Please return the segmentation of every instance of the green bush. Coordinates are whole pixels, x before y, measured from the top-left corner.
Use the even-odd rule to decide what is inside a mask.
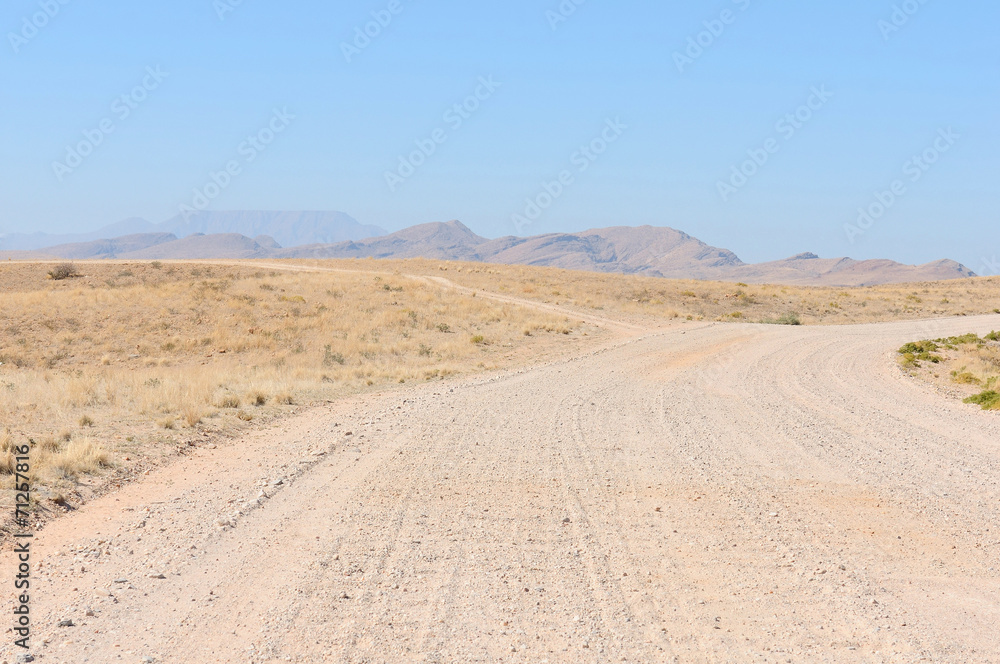
[[[949,337],[934,340],[949,349],[954,350],[960,345],[976,344],[981,346],[985,343],[984,340],[979,338],[979,336],[973,333],[969,333],[965,335]]]
[[[939,363],[943,360],[942,356],[931,354],[940,349],[939,345],[933,341],[925,340],[927,341],[911,342],[906,344],[899,349],[898,353],[903,356],[906,364],[916,366],[920,366],[918,361],[929,361],[933,363]]]
[[[934,341],[920,341],[908,343],[901,347],[898,352],[901,354],[911,353],[913,354],[928,353],[936,351],[940,348]]]
[[[796,313],[787,313],[776,319],[765,319],[761,322],[765,324],[788,325],[797,326],[802,325],[801,321]]]
[[[990,390],[981,393],[965,399],[965,403],[980,405],[983,410],[1000,410],[1000,393]]]

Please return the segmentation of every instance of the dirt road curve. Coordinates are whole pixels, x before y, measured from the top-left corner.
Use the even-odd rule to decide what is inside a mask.
[[[376,395],[318,408],[225,449],[205,450],[48,526],[34,544],[35,657],[37,662],[208,662],[1000,662],[1000,417],[947,399],[899,374],[892,349],[913,338],[1000,328],[1000,316],[944,322],[825,328],[693,324],[635,336],[598,351],[533,369]],[[8,633],[0,661],[17,656]]]

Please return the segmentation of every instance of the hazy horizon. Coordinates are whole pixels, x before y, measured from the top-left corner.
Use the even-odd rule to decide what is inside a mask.
[[[344,214],[340,211],[299,210],[289,211],[267,210],[248,211],[250,210],[209,210],[209,212],[228,213],[244,213],[248,212],[281,213],[331,213]],[[796,256],[802,254],[817,254],[813,250],[807,249],[786,256],[782,256],[760,261],[747,261],[736,251],[728,247],[719,245],[712,245],[706,242],[711,246],[715,246],[720,249],[726,249],[731,251],[747,263],[761,263],[773,261],[778,261]],[[997,267],[995,259],[990,259],[985,263],[986,271],[979,276],[988,276],[996,272]],[[567,229],[553,232],[572,234],[596,229],[589,228],[585,229]],[[55,238],[63,237],[66,235],[78,233],[74,230],[67,233],[45,233]],[[468,227],[468,224],[458,218],[453,220],[446,220],[439,222],[424,222],[425,224],[436,223],[445,223],[456,221]],[[287,248],[296,246],[300,246],[307,243],[296,242],[298,243],[280,243],[282,247]],[[84,234],[90,234],[98,231],[102,229],[85,229],[78,232]],[[172,221],[172,219],[157,221],[141,218],[145,221],[156,224]],[[0,230],[0,238],[9,235],[14,235],[18,232],[9,232]],[[476,234],[489,239],[497,239],[504,236],[492,236],[480,233]],[[179,233],[168,230],[162,232],[172,232],[180,237],[186,237],[188,233]],[[112,239],[112,237],[121,237],[123,233],[116,233],[105,238],[99,239]],[[838,258],[841,256],[834,256],[818,254],[819,258]],[[137,217],[128,218],[115,223],[120,223],[130,221],[136,219],[141,219]],[[384,229],[387,235],[403,229],[394,229],[392,230]],[[886,258],[892,260],[897,260],[892,256],[881,256],[877,258]],[[662,228],[674,228],[649,224],[647,225]],[[622,224],[618,226],[633,227],[637,226],[626,224]],[[244,234],[250,237],[256,237],[254,233]],[[675,228],[673,229],[685,232],[683,228]],[[507,236],[517,236],[517,233],[511,233]],[[925,261],[924,263],[936,261],[940,259],[934,259],[931,261]],[[700,238],[693,236],[697,240],[705,241]],[[356,219],[363,226],[367,226],[362,222]],[[339,240],[336,242],[345,242],[348,240]],[[198,234],[201,232],[193,232],[189,234]],[[975,270],[966,264],[965,267]],[[896,261],[905,264],[905,261]],[[375,234],[372,238],[379,237]],[[469,228],[475,233],[475,229]],[[521,237],[529,237],[527,234]],[[106,226],[112,226],[115,224],[110,224]],[[849,258],[855,258],[851,256],[846,256]],[[267,235],[266,232],[261,235]],[[940,257],[946,259],[949,257]],[[184,218],[182,214],[180,218]],[[44,231],[37,231],[44,233]]]
[[[158,224],[188,205],[213,210],[338,210],[390,232],[421,223],[458,219],[484,237],[578,231],[606,226],[670,226],[757,263],[809,251],[825,257],[888,258],[912,265],[949,257],[980,273],[994,272],[1000,249],[996,220],[997,91],[995,85],[1000,48],[990,32],[1000,8],[981,1],[957,7],[937,3],[849,2],[833,6],[775,6],[750,0],[727,0],[711,6],[650,7],[636,1],[609,5],[578,0],[506,3],[502,6],[422,5],[406,0],[376,0],[347,10],[309,2],[290,7],[218,0],[135,9],[117,0],[98,6],[64,0],[15,0],[0,10],[6,41],[0,80],[12,94],[0,110],[8,152],[1,168],[7,191],[0,232],[85,232],[135,216]]]

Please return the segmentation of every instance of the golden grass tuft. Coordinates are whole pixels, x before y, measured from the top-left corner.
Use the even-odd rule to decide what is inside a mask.
[[[202,409],[196,405],[192,404],[188,404],[184,409],[183,419],[188,427],[194,427],[201,423],[203,419]]]
[[[241,405],[241,401],[238,396],[229,394],[222,397],[216,405],[220,408],[233,409],[239,408]]]
[[[84,473],[92,473],[98,470],[111,467],[113,463],[110,454],[100,445],[88,439],[70,442],[63,450],[48,454],[43,450],[32,466],[41,466],[41,472],[63,478],[72,478]]]

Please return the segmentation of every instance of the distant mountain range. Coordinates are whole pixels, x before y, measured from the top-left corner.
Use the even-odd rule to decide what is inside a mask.
[[[273,256],[283,258],[427,258],[548,266],[570,269],[674,278],[802,285],[856,286],[975,277],[975,273],[955,261],[942,260],[918,266],[908,266],[888,260],[821,259],[811,252],[768,263],[746,264],[731,251],[711,246],[681,231],[664,227],[614,227],[574,233],[556,233],[523,238],[509,236],[492,240],[479,236],[458,221],[418,225],[383,237],[331,245],[303,246],[273,251]]]
[[[16,233],[0,235],[0,251],[41,249],[64,244],[76,244],[142,234],[171,234],[180,239],[196,234],[228,234],[235,233],[247,236],[268,235],[284,247],[318,243],[331,243],[368,238],[386,234],[385,230],[376,226],[363,225],[345,213],[335,212],[234,211],[228,212],[202,211],[184,217],[180,215],[161,223],[153,223],[141,218],[131,218],[88,233],[53,235],[43,233],[25,234]]]
[[[711,246],[679,230],[661,227],[616,227],[573,233],[555,233],[524,238],[506,237],[495,239],[483,238],[458,221],[417,225],[392,234],[371,233],[367,238],[354,237],[336,243],[326,240],[338,233],[359,233],[368,228],[339,213],[288,213],[234,212],[212,213],[184,224],[182,234],[164,231],[133,233],[107,239],[92,239],[42,247],[29,247],[33,252],[0,251],[0,258],[49,256],[76,260],[110,258],[138,259],[369,258],[422,258],[547,266],[570,269],[676,278],[798,285],[856,286],[976,277],[972,271],[955,261],[942,260],[914,267],[887,260],[824,259],[807,252],[784,260],[747,265],[731,251]],[[128,221],[111,228],[131,228]],[[299,243],[294,237],[316,239]],[[294,239],[290,246],[281,237]]]

